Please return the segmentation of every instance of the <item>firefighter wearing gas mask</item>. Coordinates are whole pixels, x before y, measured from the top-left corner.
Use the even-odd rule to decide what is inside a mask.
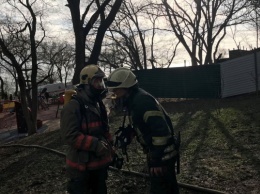
[[[66,168],[68,179],[67,192],[71,194],[83,194],[87,193],[98,194],[107,194],[107,188],[106,184],[107,174],[107,169],[113,159],[112,138],[109,132],[108,120],[106,110],[102,100],[103,93],[105,89],[104,79],[105,75],[103,71],[96,65],[88,65],[82,69],[80,73],[80,84],[78,85],[76,90],[77,94],[73,96],[71,100],[65,105],[61,113],[61,118],[60,123],[61,133],[68,146],[66,157]]]
[[[178,150],[175,137],[174,136],[173,127],[169,116],[157,100],[150,94],[138,86],[138,80],[132,71],[126,68],[118,68],[110,74],[107,80],[107,88],[118,98],[122,98],[130,116],[135,133],[137,139],[144,149],[147,155],[147,160],[151,184],[150,193],[153,194],[178,194],[179,192],[176,176],[175,167],[176,159],[178,154]]]

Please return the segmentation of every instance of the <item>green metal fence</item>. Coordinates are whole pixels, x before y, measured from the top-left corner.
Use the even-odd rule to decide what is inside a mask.
[[[221,89],[220,72],[220,65],[202,65],[204,66],[189,67],[167,68],[161,68],[145,70],[134,71],[137,77],[139,82],[139,86],[158,98],[219,98]]]

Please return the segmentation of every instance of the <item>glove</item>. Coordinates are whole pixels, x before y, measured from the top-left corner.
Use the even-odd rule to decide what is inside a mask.
[[[97,144],[97,146],[95,152],[97,157],[101,157],[108,154],[110,152],[109,150],[109,146],[106,142],[102,141],[98,141]]]
[[[113,138],[111,134],[107,131],[106,130],[104,137],[105,135],[105,137],[107,140],[111,145],[114,145]]]
[[[123,165],[124,158],[120,157],[115,153],[113,157],[113,161],[111,162],[110,166],[116,167],[117,169],[121,169]]]
[[[167,167],[165,166],[163,167],[151,167],[150,170],[150,175],[153,176],[164,176],[167,171]]]

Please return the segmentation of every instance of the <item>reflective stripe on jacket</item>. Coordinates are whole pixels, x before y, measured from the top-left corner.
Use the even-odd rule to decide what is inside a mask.
[[[105,141],[109,143],[108,137],[109,131],[108,126],[104,124],[107,122],[107,118],[101,118],[103,107],[99,107],[98,103],[91,100],[84,91],[80,90],[81,91],[77,91],[77,97],[85,104],[84,111],[84,115],[81,114],[82,110],[78,101],[74,99],[70,100],[64,107],[61,113],[61,120],[60,124],[61,128],[61,132],[64,139],[68,146],[66,157],[66,162],[67,170],[72,172],[70,174],[75,174],[79,171],[83,171],[87,170],[98,169],[109,165],[112,160],[112,147],[109,153],[101,158],[96,157],[95,152],[96,147],[99,140]]]
[[[176,155],[176,151],[174,145],[174,138],[170,119],[163,107],[159,104],[155,98],[145,91],[140,88],[133,88],[129,96],[126,101],[127,107],[130,113],[132,122],[134,127],[135,127],[138,141],[140,142],[148,153],[148,161],[151,166],[161,166],[165,163],[170,159]]]

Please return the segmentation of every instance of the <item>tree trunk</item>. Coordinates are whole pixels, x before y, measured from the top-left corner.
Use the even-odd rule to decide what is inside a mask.
[[[75,37],[76,53],[75,60],[76,64],[74,73],[72,81],[73,84],[79,84],[79,76],[80,72],[85,65],[90,64],[97,64],[98,60],[101,50],[102,43],[105,33],[107,29],[113,21],[117,12],[121,6],[122,0],[116,0],[111,10],[106,19],[102,21],[97,34],[95,43],[91,54],[87,63],[85,61],[85,46],[87,38],[86,38],[89,32],[98,18],[100,14],[104,13],[104,11],[110,0],[104,1],[101,6],[98,6],[98,10],[92,15],[89,21],[85,27],[83,26],[85,21],[84,21],[90,7],[92,3],[90,3],[81,17],[80,12],[80,0],[67,0],[68,2],[67,6],[69,7],[71,13],[72,21]]]
[[[1,95],[3,99],[4,89],[4,82],[1,76],[0,75],[0,79],[1,87],[0,85],[1,89],[0,87],[1,91]]]
[[[79,78],[80,72],[85,65],[85,44],[86,38],[84,38],[83,34],[78,32],[79,33],[75,33],[76,49],[76,56],[75,60],[76,64],[74,73],[72,81],[73,84],[79,84],[80,79]]]
[[[100,55],[101,49],[102,44],[104,36],[106,31],[114,20],[117,13],[120,8],[121,5],[123,0],[116,0],[109,14],[106,19],[102,22],[98,30],[98,31],[95,42],[92,52],[88,61],[88,64],[97,64],[99,55]]]
[[[28,107],[28,101],[26,99],[26,87],[25,80],[23,78],[22,71],[18,69],[16,69],[18,74],[18,81],[20,89],[20,92],[21,104],[23,116],[26,122],[27,127],[28,131],[28,135],[32,135],[32,134],[36,133],[36,122],[34,122],[31,111],[29,111]]]

